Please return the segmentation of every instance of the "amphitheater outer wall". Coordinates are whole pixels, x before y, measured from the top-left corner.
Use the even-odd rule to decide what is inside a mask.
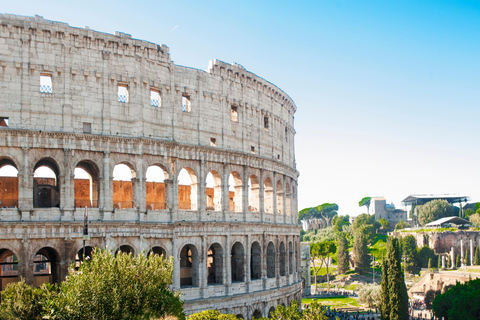
[[[296,108],[292,100],[282,90],[238,65],[231,65],[217,60],[211,61],[207,72],[176,65],[169,58],[168,47],[134,39],[123,33],[112,35],[71,27],[64,23],[48,21],[42,18],[0,15],[0,116],[7,125],[0,127],[0,167],[10,165],[18,169],[18,198],[14,206],[0,208],[0,252],[13,252],[17,258],[18,275],[24,277],[29,284],[36,285],[40,276],[33,271],[37,264],[34,259],[39,252],[44,252],[52,266],[48,281],[59,282],[68,274],[68,267],[82,247],[84,210],[77,205],[74,168],[90,168],[95,202],[89,209],[89,236],[87,246],[108,248],[115,251],[126,245],[135,253],[148,252],[159,246],[174,262],[173,290],[181,290],[187,313],[212,308],[250,318],[256,311],[265,316],[272,307],[300,299],[301,287],[299,227],[297,221],[297,172],[295,168],[293,119]],[[113,171],[117,164],[127,164],[132,171],[130,208],[115,205]],[[164,174],[164,203],[162,209],[154,209],[147,203],[147,169],[154,165],[160,167]],[[51,167],[55,173],[56,185],[51,188],[56,195],[55,203],[48,207],[38,205],[39,189],[34,173],[39,166]],[[190,186],[190,209],[180,209],[178,174],[182,168],[188,169],[192,182]],[[208,208],[206,178],[209,172],[215,172],[215,208]],[[229,207],[229,174],[235,174],[235,207]],[[51,92],[40,92],[40,76],[51,79]],[[184,247],[190,248],[191,265],[181,268]],[[128,102],[119,102],[119,87],[128,88]],[[158,107],[152,106],[151,91],[159,93]],[[182,104],[188,98],[188,111]]]

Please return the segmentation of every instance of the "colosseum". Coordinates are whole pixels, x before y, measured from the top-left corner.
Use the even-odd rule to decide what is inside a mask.
[[[104,34],[87,28],[74,28],[65,23],[45,20],[41,16],[29,17],[0,14],[0,256],[2,288],[22,277],[31,285],[38,286],[44,282],[60,283],[65,277],[72,263],[79,263],[82,258],[84,215],[88,209],[89,236],[85,238],[87,255],[96,247],[135,254],[152,252],[174,258],[173,289],[181,291],[187,314],[206,309],[215,309],[248,319],[265,315],[277,305],[300,299],[302,287],[299,232],[297,213],[297,173],[294,154],[294,122],[295,104],[285,92],[237,64],[230,64],[217,60],[210,61],[207,71],[176,65],[171,61],[168,47],[133,38],[127,33]]]

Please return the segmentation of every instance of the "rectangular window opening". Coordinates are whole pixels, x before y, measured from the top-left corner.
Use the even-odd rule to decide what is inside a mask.
[[[156,90],[152,89],[150,91],[150,98],[151,106],[155,107],[159,107],[160,105],[160,92]]]
[[[0,127],[9,127],[9,118],[7,117],[0,117]]]
[[[285,141],[288,142],[288,130],[286,126],[285,129]]]
[[[231,106],[231,121],[236,122],[238,122],[238,113],[237,106]]]
[[[267,130],[269,129],[269,123],[268,118],[266,115],[264,118],[264,129]]]
[[[118,101],[122,103],[127,103],[128,101],[128,89],[126,85],[120,84],[118,86]]]
[[[51,94],[52,92],[52,76],[49,74],[41,74],[40,77],[40,92],[43,93]]]
[[[182,111],[185,112],[191,112],[191,105],[190,96],[186,95],[183,95],[182,98]]]
[[[277,158],[277,160],[280,160],[280,155],[278,153]]]
[[[212,146],[216,146],[216,138],[210,138],[210,145]]]
[[[83,133],[87,134],[91,134],[91,123],[87,122],[83,122]]]
[[[253,146],[251,146],[251,153],[254,154],[255,154],[255,147]]]

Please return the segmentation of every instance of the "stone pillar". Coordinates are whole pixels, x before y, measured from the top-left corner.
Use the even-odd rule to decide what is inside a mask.
[[[173,206],[175,195],[177,194],[175,191],[173,179],[164,179],[165,195],[165,200],[164,198],[165,205],[165,209],[169,210],[170,214],[170,222],[174,222],[173,212],[174,214]],[[178,192],[178,187],[177,190]],[[178,200],[178,195],[177,198]]]
[[[264,169],[260,169],[259,180],[259,209],[261,217],[261,221],[264,222],[265,220],[265,216],[264,218],[265,212],[265,194],[264,175]]]
[[[104,152],[103,155],[103,172],[104,178],[103,195],[102,193],[104,209],[106,211],[111,211],[113,208],[112,179],[113,179],[112,173],[110,169],[110,163],[109,152]]]
[[[441,257],[442,269],[445,269],[445,257],[443,254]]]
[[[177,291],[180,290],[180,261],[179,257],[178,246],[177,234],[178,233],[174,232],[172,242],[173,242],[172,246],[173,266],[173,277],[172,281],[173,291]]]
[[[454,269],[455,267],[455,258],[454,251],[454,247],[451,247],[451,268]]]
[[[262,309],[264,309],[263,314],[264,317],[269,318],[268,311],[268,304],[266,301],[262,304],[264,304],[264,308]]]
[[[60,208],[72,208],[71,201],[71,189],[70,191],[71,186],[70,179],[71,179],[69,170],[70,164],[71,149],[64,149],[64,156],[63,167],[61,172],[58,178],[60,181]]]
[[[104,196],[103,196],[105,192],[104,187],[105,189],[104,180],[104,176],[102,175],[100,176],[99,174],[97,184],[97,188],[99,188],[99,193],[97,196],[97,202],[98,200],[97,207],[99,208],[103,208],[105,204],[104,203]]]
[[[226,290],[227,295],[231,295],[230,288],[232,282],[231,269],[231,265],[230,244],[230,235],[226,234],[225,245],[225,262],[226,276],[225,280]]]
[[[276,286],[279,287],[280,285],[280,248],[279,243],[280,245],[279,237],[277,234],[275,237],[275,268]]]
[[[201,294],[202,298],[206,298],[207,284],[207,280],[206,259],[207,252],[206,245],[206,236],[202,234],[201,239],[201,245],[199,255],[199,283],[201,290]]]
[[[287,210],[286,193],[287,193],[285,189],[286,186],[285,181],[285,174],[283,177],[283,181],[282,186],[283,190],[282,195],[283,193],[283,200],[282,198],[283,204],[283,223],[287,223]]]
[[[144,176],[143,161],[143,155],[140,155],[140,159],[137,163],[137,170],[136,175],[138,179],[137,178],[136,193],[136,197],[135,201],[136,207],[142,215],[146,210],[146,176]],[[138,219],[141,220],[143,219]]]
[[[287,282],[286,282],[288,286],[290,283],[290,251],[289,242],[289,238],[288,234],[285,238],[285,252],[286,250],[285,257],[285,263],[286,261],[285,269],[285,273]],[[292,251],[293,249],[293,242],[292,244]],[[292,255],[292,261],[293,259],[293,253]],[[293,263],[292,266],[293,268]]]
[[[243,215],[243,221],[247,221],[247,214],[249,213],[248,204],[249,206],[248,178],[249,180],[248,173],[248,168],[245,164],[243,167],[243,201],[242,205]]]
[[[251,250],[250,239],[250,235],[246,235],[246,239],[245,254],[246,257],[245,262],[245,275],[247,292],[250,292],[251,272]]]
[[[264,230],[263,237],[262,256],[262,272],[263,286],[264,290],[266,289],[267,279],[267,238],[266,233]]]
[[[474,265],[473,261],[474,263],[474,252],[473,241],[474,240],[470,239],[470,265],[472,266]]]
[[[273,172],[272,191],[273,195],[272,196],[274,219],[274,223],[280,222],[281,221],[278,214],[277,207],[277,192],[276,185],[277,173],[275,172]]]
[[[222,220],[226,222],[226,216],[229,211],[229,173],[227,169],[227,163],[224,163],[223,166],[222,182],[221,189],[221,200]]]
[[[205,162],[202,158],[200,161],[199,174],[199,176],[197,181],[198,185],[197,190],[197,207],[196,209],[198,213],[198,220],[201,221],[204,219],[204,215],[206,214],[206,181],[205,166]],[[194,210],[194,208],[191,209]]]
[[[464,254],[463,241],[461,238],[460,243],[461,247],[460,252],[461,257],[460,262],[461,260],[461,266],[464,266]]]

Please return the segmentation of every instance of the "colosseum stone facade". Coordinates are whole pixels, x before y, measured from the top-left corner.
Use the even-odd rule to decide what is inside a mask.
[[[29,284],[37,286],[46,281],[59,282],[64,279],[72,262],[78,263],[82,254],[84,208],[88,206],[90,239],[86,242],[88,254],[94,246],[135,254],[153,252],[174,258],[173,288],[182,292],[187,313],[211,308],[249,318],[266,314],[274,307],[300,298],[301,288],[299,226],[297,220],[297,177],[294,153],[294,114],[297,108],[291,98],[278,87],[237,65],[213,60],[206,71],[176,65],[171,61],[168,47],[136,39],[125,33],[106,34],[36,17],[0,15],[0,219],[0,256],[2,288],[23,276]]]

